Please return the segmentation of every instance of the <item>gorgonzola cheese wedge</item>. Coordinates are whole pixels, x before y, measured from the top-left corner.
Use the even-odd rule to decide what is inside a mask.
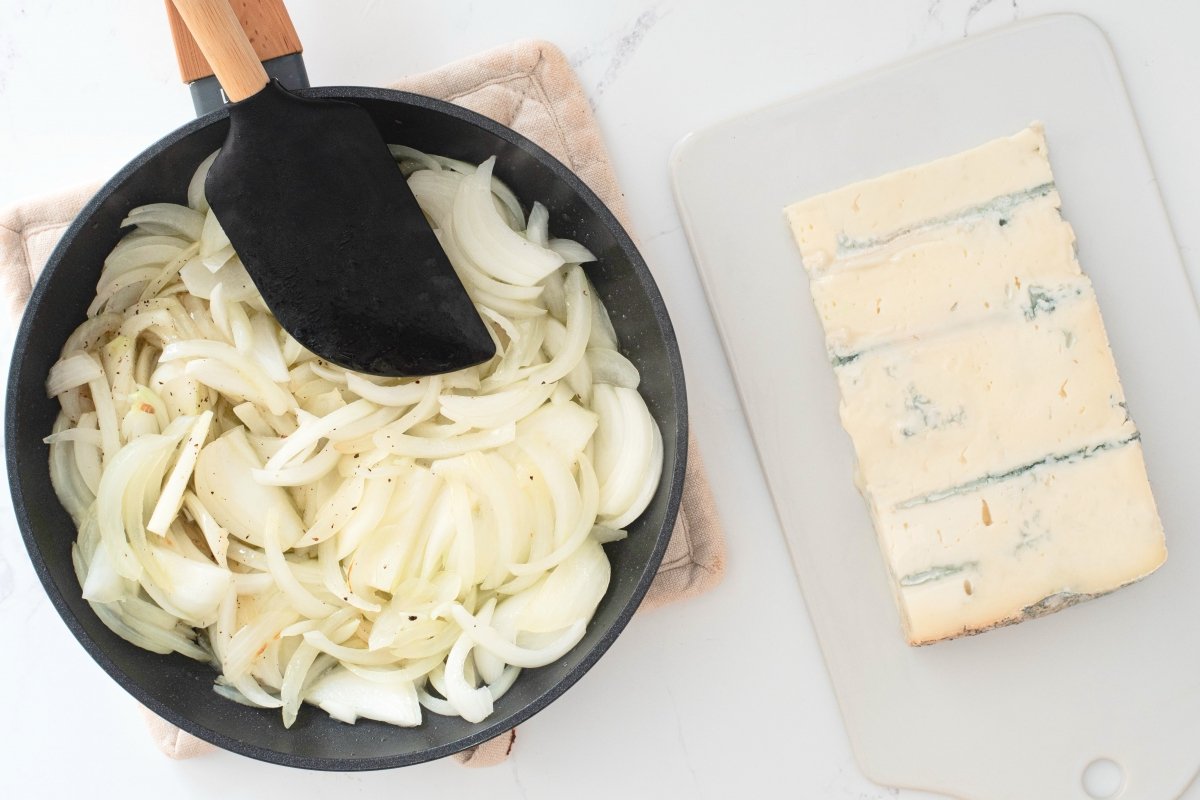
[[[910,644],[923,644],[1021,621],[1113,590],[1152,573],[1166,558],[1163,533],[1144,466],[1138,432],[1129,414],[1091,283],[1078,266],[1073,230],[1061,217],[1042,127],[1038,125],[952,157],[849,186],[793,205],[785,210],[803,259],[842,396],[841,417],[857,454],[857,484],[868,503]]]

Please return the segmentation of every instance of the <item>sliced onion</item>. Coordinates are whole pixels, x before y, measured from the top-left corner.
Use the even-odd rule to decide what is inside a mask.
[[[222,286],[223,296],[226,301],[252,301],[258,297],[257,291],[249,275],[240,259],[234,255],[215,273],[211,272],[199,258],[189,259],[180,270],[179,275],[187,289],[193,296],[204,299],[209,299],[214,288],[218,285]]]
[[[344,663],[352,663],[365,666],[380,666],[392,663],[396,657],[388,651],[370,651],[364,648],[355,648],[335,643],[327,635],[320,631],[311,631],[302,635],[305,641],[317,649],[330,655]]]
[[[493,711],[493,699],[486,687],[475,688],[467,681],[465,673],[466,661],[475,642],[464,632],[451,649],[444,668],[446,695],[446,699],[454,708],[457,714],[469,722],[476,723],[483,721]]]
[[[396,669],[375,669],[348,663],[342,664],[347,670],[364,679],[376,683],[412,683],[422,678],[436,667],[443,663],[443,659],[439,654],[421,659],[414,660]]]
[[[536,300],[544,290],[541,285],[518,285],[499,280],[470,258],[462,246],[455,229],[452,216],[447,216],[437,234],[449,260],[467,289],[476,292],[478,299],[488,299],[487,305],[502,313],[505,308],[497,307],[496,302],[509,301],[517,302]],[[518,316],[525,316],[544,312],[535,305],[523,305],[528,310]]]
[[[572,649],[583,637],[586,631],[586,622],[581,620],[574,623],[563,631],[556,639],[543,647],[534,649],[521,647],[503,638],[491,627],[480,624],[461,604],[455,603],[449,609],[451,615],[470,639],[478,646],[490,651],[509,664],[517,667],[532,668],[544,666],[560,658]]]
[[[203,265],[215,274],[235,253],[229,239],[211,208],[205,215],[201,235],[199,239],[199,255]]]
[[[102,277],[102,284],[98,287],[97,294],[89,306],[87,312],[89,316],[96,315],[102,309],[112,312],[122,312],[139,298],[143,287],[157,277],[160,271],[159,267],[152,266],[131,270],[112,277]]]
[[[525,235],[528,240],[537,245],[544,248],[548,246],[549,238],[548,234],[549,214],[545,206],[538,202],[534,202],[528,218]]]
[[[283,595],[276,595],[276,600],[271,603],[256,616],[253,621],[239,629],[232,637],[223,666],[223,672],[227,679],[235,680],[243,675],[248,674],[255,660],[261,656],[270,642],[286,627],[296,621],[299,615],[287,605]]]
[[[277,324],[264,313],[255,313],[250,317],[253,339],[251,354],[256,363],[260,365],[269,379],[280,384],[288,381],[288,373],[278,335],[279,329]]]
[[[191,241],[199,240],[202,233],[204,217],[198,212],[188,207],[170,203],[154,203],[133,208],[119,225],[123,226],[135,225],[150,234],[172,236],[179,236]]]
[[[582,454],[597,430],[600,418],[596,413],[573,402],[544,405],[518,423],[518,436],[524,441],[536,438],[551,445],[569,459],[573,460]]]
[[[236,428],[202,448],[195,466],[195,480],[196,492],[219,525],[242,540],[261,546],[268,513],[273,508],[282,508],[280,522],[280,544],[290,548],[302,535],[304,529],[287,494],[280,487],[261,484],[254,479],[254,471],[261,467],[241,428]]]
[[[432,439],[392,432],[386,427],[375,436],[375,441],[378,446],[398,455],[416,458],[447,458],[473,451],[492,449],[514,442],[517,427],[511,423],[494,429],[438,439]]]
[[[161,269],[158,275],[145,286],[139,298],[141,302],[157,298],[163,290],[175,280],[184,266],[199,254],[199,243],[194,243],[181,251]]]
[[[185,557],[165,548],[155,547],[155,558],[167,578],[167,585],[163,586],[154,581],[143,578],[142,583],[157,603],[193,626],[200,628],[207,627],[216,621],[219,606],[233,582],[231,573],[210,562]]]
[[[205,411],[196,420],[187,438],[181,446],[174,466],[163,487],[146,529],[163,536],[182,506],[184,492],[191,479],[199,453],[206,439],[213,416],[212,411]]]
[[[616,529],[602,525],[597,525],[593,527],[591,534],[593,540],[600,544],[605,544],[625,539],[628,535],[628,531],[621,529]]]
[[[76,441],[72,448],[78,473],[93,496],[98,492],[100,479],[102,474],[101,451],[101,443],[96,425],[96,416],[93,411],[81,414],[75,430],[95,435],[91,441]]]
[[[396,144],[389,144],[388,147],[392,157],[398,161],[406,160],[418,162],[425,169],[437,172],[443,169],[436,159],[416,149],[402,145]]]
[[[123,239],[105,260],[101,273],[101,282],[110,281],[124,273],[148,267],[160,267],[170,263],[189,247],[189,242],[175,236],[142,236]]]
[[[47,396],[54,397],[66,391],[102,378],[104,374],[101,365],[95,356],[83,351],[76,351],[68,355],[65,355],[51,367],[46,384]]]
[[[187,191],[188,204],[190,208],[202,213],[206,212],[209,206],[204,191],[205,181],[212,164],[220,152],[220,149],[214,151],[204,159],[199,164],[190,181]]]
[[[387,512],[394,489],[393,480],[386,478],[365,479],[363,491],[357,507],[338,533],[337,559],[343,560],[357,550],[365,538],[377,528]]]
[[[143,436],[121,448],[106,466],[100,482],[96,511],[99,529],[118,574],[131,580],[137,580],[142,577],[143,564],[134,554],[128,536],[134,531],[127,531],[127,493],[137,495],[146,478],[155,472],[155,464],[174,448],[175,441],[164,435]],[[139,521],[142,513],[141,497],[137,497],[137,506],[131,509]]]
[[[586,356],[591,369],[591,375],[593,383],[603,383],[630,389],[637,389],[640,382],[640,375],[636,367],[624,356],[615,350],[605,348],[597,349],[587,349]]]
[[[515,230],[524,227],[524,214],[520,203],[509,187],[493,175],[490,188],[498,210],[503,210],[509,225]],[[462,161],[434,155],[434,159],[443,166],[462,175],[473,175],[480,169],[475,165]]]
[[[199,526],[211,553],[220,566],[227,568],[228,564],[227,555],[229,544],[227,531],[219,525],[200,499],[192,491],[186,491],[182,502],[195,523]],[[242,578],[242,575],[235,575],[235,578]]]
[[[352,725],[360,716],[404,727],[412,727],[420,724],[422,718],[416,690],[412,682],[392,682],[381,684],[364,679],[346,669],[334,668],[314,685],[309,693],[309,699],[336,719]]]
[[[355,373],[347,372],[346,377],[347,388],[363,399],[380,405],[404,407],[412,405],[420,401],[427,392],[430,381],[440,380],[436,377],[426,378],[424,383],[419,379],[398,385],[386,386],[377,384]]]
[[[567,627],[576,621],[590,619],[608,587],[610,575],[610,565],[601,545],[589,537],[574,552],[533,587],[527,590],[530,598],[518,620],[519,630],[541,633],[554,632]]]
[[[281,547],[279,535],[279,522],[285,514],[279,506],[268,510],[264,534],[264,547],[269,571],[279,590],[287,596],[295,609],[305,616],[316,619],[322,619],[336,612],[336,607],[322,601],[305,588],[292,571]]]
[[[87,569],[86,577],[82,582],[83,598],[93,603],[111,603],[119,601],[136,593],[136,584],[118,573],[114,562],[102,540],[97,546]]]
[[[276,469],[256,469],[251,472],[254,479],[261,484],[277,486],[302,486],[313,483],[326,475],[336,467],[342,456],[331,444],[327,444],[314,456],[303,462]]]
[[[438,171],[424,170],[414,172],[408,179],[408,184],[423,211],[437,224],[441,226],[452,211],[456,194],[463,179],[460,175],[447,171],[440,171],[440,165]]]
[[[496,278],[517,285],[531,286],[562,265],[563,260],[557,253],[534,244],[508,227],[496,212],[492,203],[491,186],[491,173],[496,158],[492,157],[483,163],[474,174],[465,178],[456,197],[452,214],[454,227],[465,254]]]
[[[560,380],[570,372],[584,355],[591,329],[592,307],[587,294],[587,285],[581,268],[577,266],[568,269],[564,282],[564,290],[567,309],[567,320],[564,338],[555,345],[552,360],[536,370],[530,378],[535,381],[551,382]],[[547,327],[547,332],[557,323],[553,323]]]
[[[600,384],[595,387],[593,405],[600,417],[595,456],[597,472],[600,480],[600,518],[602,523],[615,528],[623,528],[641,513],[653,492],[662,466],[662,448],[661,435],[642,398],[635,390]],[[644,489],[645,485],[653,488],[647,493]]]
[[[255,368],[254,364],[230,345],[220,342],[187,341],[173,343],[166,346],[160,356],[160,364],[179,359],[210,359],[224,364],[236,372],[238,376],[252,387],[271,413],[281,414],[295,407],[295,400],[270,379],[262,375],[261,370]]]
[[[555,252],[568,264],[580,264],[593,262],[597,260],[591,251],[576,241],[564,239],[553,239],[543,244]]]
[[[580,473],[578,493],[568,495],[555,484],[551,484],[551,492],[555,495],[556,505],[555,550],[533,561],[510,565],[512,574],[519,576],[543,571],[562,563],[586,542],[596,516],[599,500],[599,488],[590,461],[581,458],[577,463]],[[522,444],[522,448],[538,465],[539,470],[543,470],[543,477],[560,475],[559,468],[552,459],[550,450],[535,441]],[[560,504],[560,497],[571,502],[565,510]]]
[[[253,676],[248,675],[230,683],[230,686],[238,691],[249,705],[260,708],[281,708],[283,704],[282,700],[267,693]],[[218,681],[224,680],[219,677]]]
[[[528,416],[548,399],[554,386],[541,383],[526,383],[515,388],[486,395],[442,395],[441,400],[441,413],[448,419],[468,424],[472,427],[482,429],[497,428],[514,423]]]
[[[323,417],[303,424],[290,436],[285,444],[265,465],[267,470],[278,470],[308,447],[335,431],[340,427],[356,421],[366,416],[376,410],[376,406],[365,400],[358,400]]]

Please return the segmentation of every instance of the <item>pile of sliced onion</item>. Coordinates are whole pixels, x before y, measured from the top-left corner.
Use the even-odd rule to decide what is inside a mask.
[[[423,710],[481,722],[523,670],[558,660],[579,642],[609,583],[610,567],[602,545],[622,538],[656,491],[662,468],[662,437],[638,391],[639,371],[621,353],[607,313],[580,265],[594,259],[578,242],[549,238],[547,209],[535,202],[527,218],[512,192],[492,175],[494,158],[475,166],[393,145],[392,152],[498,346],[492,361],[460,372],[419,379],[380,379],[324,363],[286,334],[271,316],[203,196],[203,181],[212,157],[201,164],[188,188],[188,206],[158,203],[133,209],[123,224],[135,227],[106,259],[86,321],[70,336],[46,383],[63,408],[47,440],[53,486],[79,529],[72,555],[84,596],[112,631],[142,648],[209,661],[220,671],[217,692],[237,702],[279,710],[289,727],[305,701],[348,723],[362,716],[409,727],[421,723]]]

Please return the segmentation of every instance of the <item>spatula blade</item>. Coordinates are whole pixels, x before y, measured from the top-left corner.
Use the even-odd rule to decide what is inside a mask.
[[[427,375],[460,370],[495,356],[494,343],[366,110],[352,103],[297,97],[273,82],[253,96],[230,106],[231,129],[206,179],[206,193],[214,212],[267,304],[285,330],[318,356],[353,370],[389,376]]]

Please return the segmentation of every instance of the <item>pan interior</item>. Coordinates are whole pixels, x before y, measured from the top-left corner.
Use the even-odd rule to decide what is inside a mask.
[[[643,374],[640,389],[664,436],[664,472],[659,488],[645,514],[629,528],[628,539],[605,546],[612,565],[612,582],[580,645],[556,663],[523,673],[486,722],[478,725],[427,713],[420,728],[403,729],[363,719],[352,727],[335,721],[320,710],[305,705],[294,727],[285,730],[277,711],[248,708],[220,698],[212,690],[213,668],[178,655],[162,656],[131,646],[108,630],[82,599],[69,554],[76,530],[50,487],[47,449],[42,442],[57,413],[57,403],[46,398],[43,383],[65,340],[84,317],[104,257],[120,239],[119,223],[129,209],[150,202],[185,202],[186,185],[197,165],[223,141],[229,124],[224,109],[203,117],[160,141],[128,165],[96,195],[65,235],[34,290],[19,331],[10,374],[6,423],[7,457],[14,507],[33,563],[52,601],[74,634],[102,667],[136,698],[173,723],[224,748],[256,758],[304,768],[336,770],[378,769],[406,765],[444,756],[483,741],[525,720],[576,681],[609,646],[639,604],[661,560],[679,505],[686,455],[686,400],[678,346],[659,292],[631,241],[600,201],[565,167],[525,138],[476,114],[429,98],[384,90],[340,88],[307,91],[315,95],[351,99],[368,110],[388,141],[476,163],[497,155],[497,175],[514,190],[527,209],[535,199],[548,207],[552,234],[578,240],[600,258],[587,271],[609,309],[624,352]]]

